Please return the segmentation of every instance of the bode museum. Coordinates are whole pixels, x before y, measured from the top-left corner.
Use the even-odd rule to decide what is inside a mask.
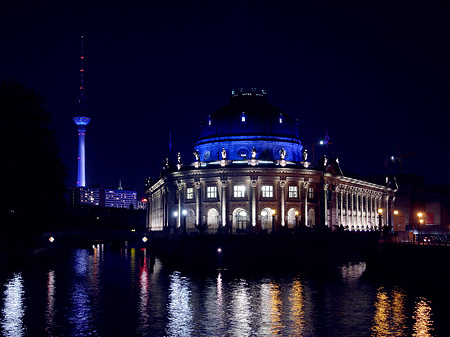
[[[148,200],[147,217],[147,230],[194,234],[201,233],[269,233],[280,230],[293,230],[301,226],[313,227],[321,225],[334,230],[339,227],[352,231],[371,231],[392,223],[392,214],[396,188],[395,182],[381,185],[344,176],[337,159],[322,157],[317,163],[311,162],[307,152],[303,147],[298,134],[298,123],[278,108],[268,103],[265,90],[233,90],[229,103],[208,116],[202,121],[200,136],[194,148],[193,161],[183,162],[179,153],[176,165],[166,159],[162,166],[160,179],[153,183],[147,182],[146,195]]]

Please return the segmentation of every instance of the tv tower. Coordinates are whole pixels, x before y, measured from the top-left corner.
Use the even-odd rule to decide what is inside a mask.
[[[81,46],[80,69],[80,91],[77,97],[77,103],[78,117],[73,117],[73,121],[78,127],[78,162],[77,187],[86,187],[85,159],[85,137],[86,127],[89,123],[91,119],[90,117],[87,117],[87,111],[86,100],[84,84],[84,39],[81,35]]]

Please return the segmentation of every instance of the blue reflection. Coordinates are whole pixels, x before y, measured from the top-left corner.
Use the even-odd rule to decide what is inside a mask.
[[[55,307],[55,295],[56,291],[55,282],[55,272],[52,270],[50,270],[47,275],[47,305],[45,313],[46,323],[46,331],[50,334],[54,327]]]
[[[230,329],[233,335],[240,336],[250,336],[252,331],[251,326],[251,304],[249,292],[249,287],[247,282],[242,279],[234,288],[231,300],[231,308],[233,316],[231,321],[231,325]]]
[[[191,285],[188,278],[181,276],[179,272],[174,272],[170,277],[168,315],[169,324],[168,322],[167,332],[169,336],[188,336],[194,333],[193,324],[193,312],[190,301]]]
[[[93,317],[92,310],[92,306],[88,290],[88,280],[87,275],[89,260],[89,254],[87,250],[76,250],[73,263],[75,274],[73,278],[74,282],[73,286],[71,290],[70,297],[72,307],[68,319],[70,324],[72,325],[72,329],[71,334],[79,336],[91,335],[92,326],[91,328]]]
[[[2,332],[5,337],[21,336],[25,334],[26,329],[23,322],[23,318],[25,313],[24,296],[24,283],[21,274],[17,272],[5,285],[4,297],[3,318],[1,324],[2,328]]]

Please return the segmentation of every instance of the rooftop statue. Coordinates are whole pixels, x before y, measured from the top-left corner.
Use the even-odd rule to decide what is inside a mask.
[[[286,153],[285,149],[283,147],[280,152],[280,159],[283,160],[285,159]]]
[[[195,160],[198,161],[200,160],[200,155],[198,149],[196,149],[193,153],[194,157],[195,155]]]
[[[227,156],[227,154],[225,148],[223,147],[221,152],[222,160],[225,160]]]

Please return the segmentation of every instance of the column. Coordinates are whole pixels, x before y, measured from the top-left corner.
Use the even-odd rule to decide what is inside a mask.
[[[178,192],[178,209],[177,224],[177,228],[181,228],[181,223],[182,211],[181,206],[182,200],[181,202],[182,196],[182,192],[183,184],[179,182],[177,182]]]
[[[355,194],[356,202],[356,221],[355,228],[357,228],[361,225],[360,222],[360,210],[359,206],[360,202],[360,193],[359,189],[357,189]]]
[[[347,189],[345,192],[346,208],[346,224],[349,228],[350,230],[350,226],[349,209],[349,200],[348,195],[349,197],[349,192]]]
[[[309,184],[306,180],[304,183],[303,181],[303,186],[305,190],[304,207],[304,217],[303,217],[305,222],[305,226],[308,226],[308,188]]]
[[[285,185],[286,181],[283,179],[281,179],[280,182],[280,191],[279,189],[280,194],[281,208],[280,206],[281,218],[281,226],[285,226]]]
[[[226,193],[227,181],[226,179],[222,179],[221,181],[222,191],[222,198],[221,202],[222,206],[221,212],[222,222],[222,227],[225,227],[227,224],[227,209],[226,204],[227,200]]]
[[[257,183],[257,177],[251,177],[251,223],[253,227],[255,227],[257,222],[257,208],[256,204],[257,196],[257,189],[256,191]]]
[[[328,204],[327,206],[328,201],[327,198],[328,184],[325,183],[323,186],[324,200],[324,222],[323,222],[326,227],[328,227],[329,226],[328,221]]]
[[[201,225],[201,213],[200,209],[201,191],[201,185],[200,181],[195,181],[195,186],[196,192],[195,196],[196,206],[196,224],[197,226]]]

